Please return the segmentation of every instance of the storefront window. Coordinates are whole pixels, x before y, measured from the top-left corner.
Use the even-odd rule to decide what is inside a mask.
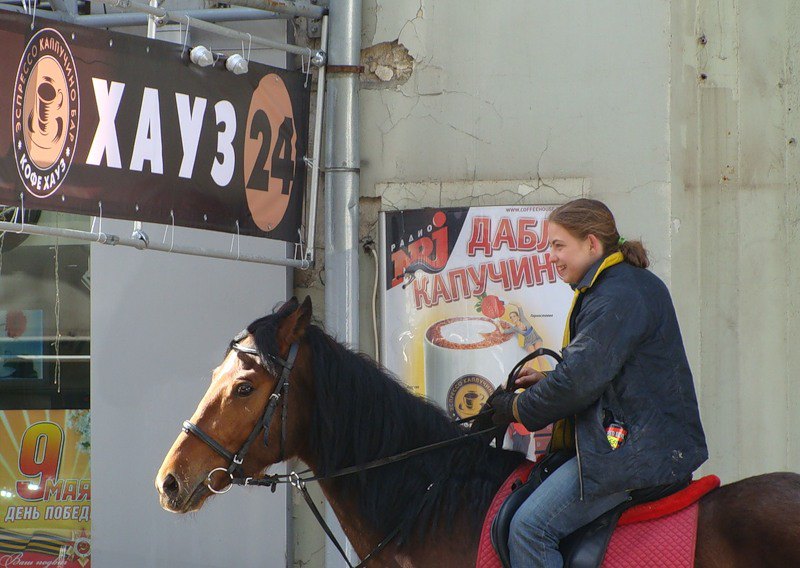
[[[89,245],[47,237],[18,234],[9,231],[0,235],[0,522],[0,565],[87,566],[90,558],[90,281]],[[25,223],[53,226],[86,225],[85,218],[63,214],[30,212],[25,217]],[[16,212],[6,207],[1,213],[6,220]]]

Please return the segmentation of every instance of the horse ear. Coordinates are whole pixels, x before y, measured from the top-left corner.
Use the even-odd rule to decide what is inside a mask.
[[[312,312],[312,302],[308,295],[300,306],[295,309],[293,313],[287,317],[285,329],[290,342],[298,340],[304,333],[311,320]],[[297,300],[295,299],[295,305],[297,305]]]
[[[281,305],[277,310],[277,314],[281,320],[286,317],[290,314],[297,310],[299,303],[296,297],[294,296],[288,300]]]

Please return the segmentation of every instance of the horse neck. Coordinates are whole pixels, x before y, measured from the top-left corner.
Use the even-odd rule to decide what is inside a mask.
[[[321,481],[321,487],[348,538],[360,556],[366,555],[398,525],[388,514],[379,528],[373,519],[365,517],[361,509],[365,495],[370,503],[381,504],[394,491],[407,506],[399,513],[396,500],[386,505],[402,518],[427,519],[428,526],[422,529],[426,537],[403,546],[397,554],[415,566],[465,566],[473,562],[477,547],[476,517],[482,519],[494,493],[506,477],[522,459],[520,455],[487,448],[478,444],[468,444],[438,451],[372,471],[362,476],[356,474],[343,481]],[[316,410],[304,416],[308,423],[299,424],[295,431],[304,433],[297,454],[317,475],[331,474],[336,469],[361,464],[406,450],[457,436],[460,431],[450,424],[440,411],[406,391],[384,372],[354,355],[337,351],[338,360],[315,362],[313,373],[329,373],[328,383],[315,382],[322,392],[314,392]],[[418,504],[427,487],[435,481],[437,485],[431,499],[436,500],[424,514],[418,515]],[[321,457],[314,453],[337,447],[342,452],[337,463],[320,463]],[[454,509],[463,507],[469,502],[469,515],[453,513]],[[431,522],[433,506],[441,513],[437,522]],[[341,371],[350,366],[353,371],[349,376]],[[375,438],[363,434],[368,430],[376,434]],[[364,400],[372,405],[367,413]]]
[[[374,554],[369,567],[406,568],[426,567],[435,566],[439,568],[461,568],[475,565],[477,555],[478,541],[457,518],[435,530],[425,529],[430,533],[423,543],[398,547],[396,542],[392,541],[381,552]],[[338,486],[332,480],[322,480],[319,484],[345,535],[360,559],[366,558],[388,535],[379,534],[361,517],[355,499],[346,497]],[[316,471],[311,457],[308,461],[304,460],[311,470]],[[339,541],[343,548],[345,543]]]

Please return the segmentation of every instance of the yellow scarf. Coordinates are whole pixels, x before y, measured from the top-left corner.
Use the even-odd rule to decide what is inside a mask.
[[[597,270],[589,285],[581,288],[576,288],[574,294],[572,303],[567,317],[563,339],[562,348],[567,347],[571,340],[570,327],[570,322],[573,311],[577,303],[579,296],[591,287],[603,271],[608,268],[624,261],[622,253],[618,251],[606,257]],[[574,417],[571,417],[559,420],[553,424],[551,442],[550,440],[549,452],[565,449],[575,449],[574,436]]]

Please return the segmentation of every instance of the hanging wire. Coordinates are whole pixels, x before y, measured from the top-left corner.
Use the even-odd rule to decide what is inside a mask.
[[[21,226],[19,231],[14,232],[21,235],[24,231],[25,220],[24,199],[24,193],[20,193],[20,200],[21,204],[15,213],[14,222],[17,222],[17,218],[19,214],[20,222]]]
[[[308,60],[308,64],[306,67],[304,61],[304,57],[301,53],[300,57],[301,59],[301,72],[305,73],[305,78],[304,87],[308,88],[308,83],[311,72],[311,58],[310,54]]]
[[[187,15],[187,23],[186,32],[184,36],[184,38],[181,56],[182,58],[184,57],[188,39],[189,29],[189,18]],[[179,22],[179,34],[181,31],[181,26],[182,26],[181,22]]]
[[[54,351],[55,355],[54,380],[57,387],[57,392],[61,394],[61,370],[60,349],[60,289],[59,266],[59,237],[56,236],[55,240],[54,255],[55,298],[54,312],[55,318],[55,332]],[[56,213],[56,226],[60,229],[60,213]]]
[[[6,237],[6,231],[2,231],[0,234],[0,277],[2,274],[3,250],[5,235]]]
[[[239,220],[237,219],[235,223],[236,229],[236,235],[233,234],[229,253],[232,254],[233,250],[234,242],[236,243],[237,252],[237,256],[236,260],[239,260],[240,256],[240,231]]]
[[[32,13],[31,30],[35,29],[34,28],[36,15],[36,12],[38,0],[33,0],[33,8]]]
[[[175,226],[175,219],[174,210],[170,211],[172,233],[171,234],[171,242],[169,252],[172,252],[174,246]],[[162,238],[162,244],[166,244],[166,238],[170,228],[170,224],[165,226],[164,234]]]
[[[173,250],[174,245],[175,229],[175,219],[174,210],[171,210],[170,213],[172,224],[171,241],[169,250],[170,254]]]
[[[102,201],[98,201],[99,211],[99,220],[97,238],[97,242],[101,242],[102,234],[102,224],[103,216],[102,205]],[[92,217],[92,224],[90,230],[91,233],[94,233],[95,222],[98,220],[98,217]]]

